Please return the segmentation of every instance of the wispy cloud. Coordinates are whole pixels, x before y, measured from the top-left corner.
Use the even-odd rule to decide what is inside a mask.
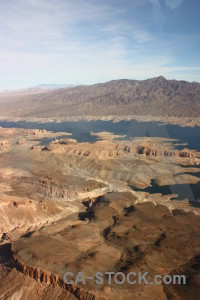
[[[176,58],[174,53],[176,37],[164,40],[154,25],[158,24],[163,17],[163,12],[158,0],[127,1],[123,2],[111,0],[107,1],[79,0],[48,0],[12,0],[8,1],[0,0],[1,11],[0,16],[0,54],[1,88],[20,87],[41,83],[53,82],[58,83],[92,83],[117,78],[145,78],[162,74],[169,77],[172,73],[185,71],[190,72],[199,70],[197,65],[195,69],[176,62]],[[175,63],[171,68],[165,66]]]

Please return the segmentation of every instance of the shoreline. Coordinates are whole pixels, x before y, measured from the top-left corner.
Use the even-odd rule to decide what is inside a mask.
[[[35,123],[33,122],[42,123],[53,123],[51,122],[57,123],[66,122],[89,121],[111,121],[115,123],[122,121],[130,121],[132,120],[140,122],[157,122],[161,124],[159,125],[176,125],[182,127],[195,127],[200,126],[200,118],[188,118],[166,117],[145,116],[139,115],[132,115],[120,116],[112,115],[108,115],[106,116],[83,116],[61,117],[48,118],[26,117],[4,116],[0,116],[0,121],[3,122],[28,122]]]

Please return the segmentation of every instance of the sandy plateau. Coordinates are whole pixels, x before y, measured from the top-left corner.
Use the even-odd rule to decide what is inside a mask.
[[[116,136],[111,133],[91,133],[101,139],[93,143],[79,143],[70,137],[57,140],[60,133],[55,133],[44,130],[8,129],[0,128],[0,254],[0,299],[134,299],[161,299],[197,299],[200,292],[199,276],[200,230],[200,208],[190,204],[187,198],[181,201],[173,200],[174,193],[163,195],[159,193],[152,194],[140,190],[149,187],[153,179],[159,186],[179,184],[198,184],[200,180],[196,175],[197,167],[200,163],[200,153],[194,150],[177,150],[170,139],[156,138],[137,138],[127,141],[115,140]],[[69,270],[75,274],[81,270],[85,276],[93,276],[96,272],[121,271],[125,273],[141,271],[148,271],[150,279],[156,274],[186,274],[188,281],[187,286],[171,285],[115,285],[109,286],[107,282],[98,286],[91,281],[84,285],[65,285],[63,279],[64,273]],[[52,137],[52,142],[46,145],[40,145],[40,139]],[[139,191],[132,190],[131,186],[137,187]],[[194,298],[188,298],[192,294]]]

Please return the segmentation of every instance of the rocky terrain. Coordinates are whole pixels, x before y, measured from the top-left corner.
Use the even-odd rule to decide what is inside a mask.
[[[24,237],[16,241],[13,245],[14,256],[18,266],[23,272],[39,281],[50,283],[55,283],[60,286],[64,285],[63,278],[65,271],[69,270],[75,274],[82,270],[85,278],[95,274],[97,270],[103,274],[108,270],[115,272],[122,271],[126,274],[132,271],[136,272],[142,270],[149,273],[149,281],[155,274],[166,275],[183,265],[193,257],[199,256],[200,246],[199,234],[200,226],[199,217],[191,213],[186,213],[180,210],[175,210],[171,212],[164,206],[150,203],[136,204],[136,197],[128,193],[109,193],[90,201],[85,201],[86,211],[80,212],[74,222],[59,221],[40,230],[32,233],[28,239]],[[148,299],[150,295],[154,299],[167,299],[168,294],[174,297],[179,297],[179,291],[172,291],[163,285],[157,286],[153,285],[145,286],[145,284],[130,286],[126,284],[119,286],[113,283],[110,287],[105,279],[105,284],[99,286],[90,281],[85,285],[73,285],[66,288],[80,299],[132,299],[133,295],[135,299]],[[199,282],[194,280],[186,289],[187,295],[192,291],[196,300],[200,290]],[[197,271],[193,270],[192,279],[197,278]]]
[[[43,130],[6,128],[0,128],[0,254],[0,299],[132,299],[133,293],[136,299],[198,299],[199,289],[199,250],[200,208],[189,203],[187,197],[182,201],[173,200],[173,184],[198,184],[200,180],[197,175],[200,155],[197,151],[185,149],[177,150],[170,139],[156,138],[136,138],[126,141],[114,140],[115,136],[110,133],[98,133],[99,141],[92,143],[80,143],[70,138],[56,139],[60,134]],[[168,285],[146,285],[123,286],[103,284],[97,287],[91,280],[85,285],[79,284],[65,285],[63,278],[65,271],[77,272],[81,271],[87,276],[93,276],[98,271],[111,271],[148,271],[151,279],[155,274],[187,274],[188,286]],[[158,193],[151,194],[142,190],[150,186],[153,179],[160,187],[167,185],[172,187],[171,192],[165,195]],[[49,144],[41,145],[40,140],[46,138],[53,138]],[[131,185],[141,190],[132,190]],[[191,293],[194,298],[188,298]]]
[[[109,117],[113,119],[117,118],[124,119],[129,118],[158,120],[158,118],[163,121],[173,123],[194,125],[199,124],[200,106],[200,84],[195,82],[191,83],[184,81],[168,80],[161,76],[143,81],[133,80],[115,80],[104,83],[87,86],[80,86],[69,88],[65,88],[48,91],[38,91],[19,93],[0,93],[0,119],[11,118],[9,119],[18,118],[30,120],[34,118],[40,119],[49,118],[98,118],[105,118]]]

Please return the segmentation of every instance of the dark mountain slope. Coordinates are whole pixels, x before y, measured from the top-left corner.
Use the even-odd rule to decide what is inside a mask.
[[[161,76],[159,77],[141,81],[133,80],[115,80],[104,83],[87,86],[80,86],[64,89],[59,89],[22,97],[15,103],[9,104],[9,102],[0,101],[0,115],[9,115],[21,117],[58,117],[81,116],[101,116],[114,115],[121,116],[130,115],[161,116],[184,117],[196,117],[200,116],[200,83],[195,82],[191,83],[185,81],[167,80]]]

